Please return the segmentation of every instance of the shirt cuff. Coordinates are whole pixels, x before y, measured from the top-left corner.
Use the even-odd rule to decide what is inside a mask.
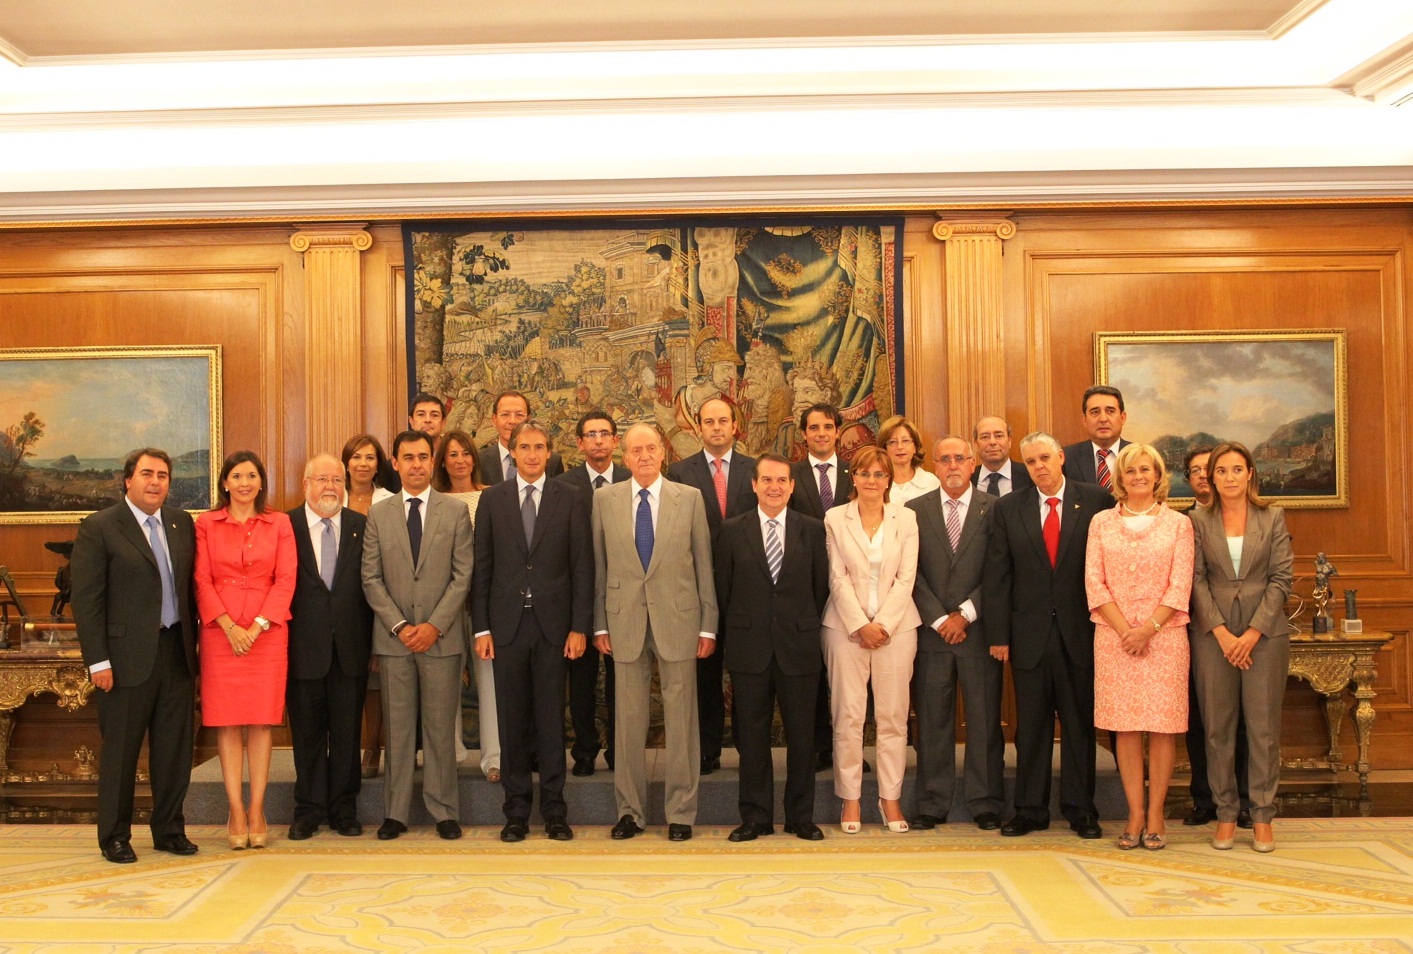
[[[90,674],[94,674],[111,669],[111,660],[104,660],[89,667]]]
[[[708,632],[699,632],[699,638],[709,639],[714,641],[716,638],[715,634]]]
[[[965,600],[959,607],[959,611],[969,623],[975,622],[978,615],[971,600]]]
[[[394,625],[390,631],[390,634],[397,638],[398,632],[403,626],[409,625],[409,620],[404,619]]]
[[[472,639],[479,638],[482,636],[491,636],[491,631],[487,630],[475,632]]]
[[[606,630],[596,630],[593,634],[595,637],[600,636],[606,636],[610,633]]]
[[[946,619],[947,617],[945,614],[944,616],[938,617],[931,625],[932,630],[937,631],[938,629]]]

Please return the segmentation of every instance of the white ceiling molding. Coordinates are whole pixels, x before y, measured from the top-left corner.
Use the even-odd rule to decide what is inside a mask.
[[[1273,23],[1266,33],[1273,39],[1278,39],[1304,21],[1329,0],[1302,0]]]
[[[1382,105],[1400,106],[1413,101],[1413,37],[1409,37],[1336,80],[1336,84],[1349,89],[1354,95]]]

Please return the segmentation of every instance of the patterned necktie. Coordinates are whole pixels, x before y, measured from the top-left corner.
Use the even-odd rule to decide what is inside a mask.
[[[778,581],[783,558],[783,548],[778,533],[778,521],[774,519],[768,519],[765,546],[768,564],[773,583]]]
[[[960,501],[948,498],[947,502],[946,526],[951,547],[954,554],[958,551],[961,535]]]
[[[605,477],[603,475],[599,475],[594,478],[593,486],[595,490],[602,489],[606,483]]]
[[[156,515],[149,515],[146,521],[149,531],[149,541],[155,556],[162,588],[161,619],[164,628],[172,626],[179,622],[180,618],[177,611],[173,575],[159,529],[160,521]]]
[[[815,465],[819,473],[819,493],[822,509],[826,511],[832,508],[834,503],[834,496],[829,474],[830,465],[826,462]]]
[[[1096,453],[1098,454],[1096,469],[1097,481],[1100,486],[1107,490],[1112,490],[1112,477],[1106,460],[1111,452],[1106,449],[1101,449]]]
[[[410,509],[407,519],[407,527],[414,568],[419,560],[423,528],[420,508],[422,501],[416,496],[408,499]]]
[[[723,458],[718,458],[713,461],[715,468],[715,473],[713,479],[717,500],[722,517],[726,517],[727,507],[727,483],[724,468],[725,463]]]
[[[504,469],[504,476],[505,480],[514,480],[517,475],[517,468],[513,457],[507,455],[504,459],[505,463]]]
[[[1000,486],[1001,476],[998,472],[994,472],[987,476],[988,486],[987,491],[990,495],[1000,497]]]
[[[1045,500],[1050,509],[1045,519],[1043,527],[1043,536],[1052,569],[1056,566],[1059,546],[1060,528],[1060,523],[1058,515],[1058,507],[1061,500],[1057,497],[1050,497]]]
[[[332,590],[334,586],[334,580],[337,555],[337,550],[333,526],[330,518],[322,518],[323,530],[321,537],[321,548],[320,555],[321,577],[327,589]]]
[[[646,572],[651,560],[654,542],[654,531],[648,489],[644,488],[639,491],[640,503],[637,510],[635,522],[635,545],[643,568]]]
[[[534,500],[535,486],[530,485],[525,488],[525,493],[521,508],[522,523],[524,528],[527,549],[533,544],[535,524],[537,513]]]

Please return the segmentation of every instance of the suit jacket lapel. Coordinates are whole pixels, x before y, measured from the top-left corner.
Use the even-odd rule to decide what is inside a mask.
[[[1038,556],[1044,565],[1049,565],[1049,556],[1045,545],[1043,533],[1043,526],[1040,516],[1040,508],[1043,497],[1037,488],[1032,487],[1025,490],[1026,500],[1021,512],[1025,527]]]
[[[1077,490],[1068,481],[1064,489],[1061,506],[1060,538],[1056,561],[1056,567],[1065,561],[1075,536],[1075,525],[1077,521],[1080,507]]]
[[[754,558],[755,558],[768,579],[769,575],[769,564],[765,549],[761,527],[759,521],[755,520],[750,524],[754,532],[748,534],[749,540],[748,545]],[[782,551],[782,576],[785,564],[790,559],[791,549],[788,544],[789,528],[793,526],[792,522],[787,520],[786,527],[786,533],[781,537]]]
[[[301,508],[299,518],[291,517],[292,530],[296,541],[298,567],[302,570],[310,570],[314,576],[318,576],[316,554],[313,548],[311,534],[305,518],[304,512]]]
[[[561,501],[557,492],[551,490],[552,481],[546,480],[539,507],[536,515],[534,536],[528,548],[527,555],[534,552],[544,535],[552,517],[556,513]],[[519,535],[523,538],[523,532]]]
[[[1263,552],[1267,544],[1267,523],[1269,512],[1256,509],[1248,504],[1248,512],[1246,532],[1243,544],[1240,574],[1233,574],[1236,579],[1244,579],[1257,554]],[[1227,551],[1228,563],[1230,554],[1226,547],[1222,547]]]
[[[740,500],[744,493],[750,489],[752,474],[747,471],[739,453],[733,453],[727,477],[727,513],[731,513],[732,509]]]
[[[813,469],[815,463],[812,457],[806,457],[804,471],[802,479],[804,484],[804,493],[813,508],[813,512],[821,515],[824,513],[818,487],[818,472]]]
[[[845,523],[849,531],[862,553],[867,554],[870,543],[868,535],[864,532],[860,513],[856,502],[850,502],[847,506],[847,510]]]
[[[991,499],[982,494],[973,493],[972,499],[962,526],[958,547],[954,554],[954,558],[969,546],[976,534],[984,516],[991,503]]]
[[[339,539],[334,576],[336,587],[341,576],[351,572],[357,575],[361,574],[361,568],[360,561],[354,559],[352,555],[356,549],[361,551],[360,531],[354,529],[350,526],[350,522],[346,519],[341,519]],[[353,512],[346,509],[345,513]]]
[[[123,511],[120,515],[119,525],[122,531],[132,544],[151,564],[153,568],[157,569],[156,557],[145,529],[134,519],[125,502],[120,501],[116,506],[121,507]],[[165,514],[160,517],[166,523]],[[175,569],[175,559],[173,563]]]
[[[661,487],[661,497],[659,504],[658,517],[654,531],[654,543],[652,555],[645,575],[651,574],[661,561],[662,548],[659,542],[670,529],[672,522],[677,519],[683,497],[676,492],[677,488],[668,481],[664,480]]]

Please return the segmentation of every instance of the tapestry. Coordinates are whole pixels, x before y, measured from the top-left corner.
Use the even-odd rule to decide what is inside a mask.
[[[567,466],[579,461],[573,426],[584,411],[601,407],[624,428],[636,422],[656,423],[669,440],[669,461],[701,450],[695,413],[707,399],[722,397],[735,409],[739,446],[752,457],[771,450],[799,460],[807,453],[798,426],[799,411],[817,402],[834,403],[842,411],[841,457],[874,440],[880,422],[901,408],[901,220],[815,218],[803,221],[715,220],[599,222],[583,228],[482,229],[475,223],[414,224],[407,226],[409,381],[449,403],[446,427],[466,430],[480,446],[495,440],[491,406],[496,393],[514,389],[528,395],[533,415],[550,425]]]

